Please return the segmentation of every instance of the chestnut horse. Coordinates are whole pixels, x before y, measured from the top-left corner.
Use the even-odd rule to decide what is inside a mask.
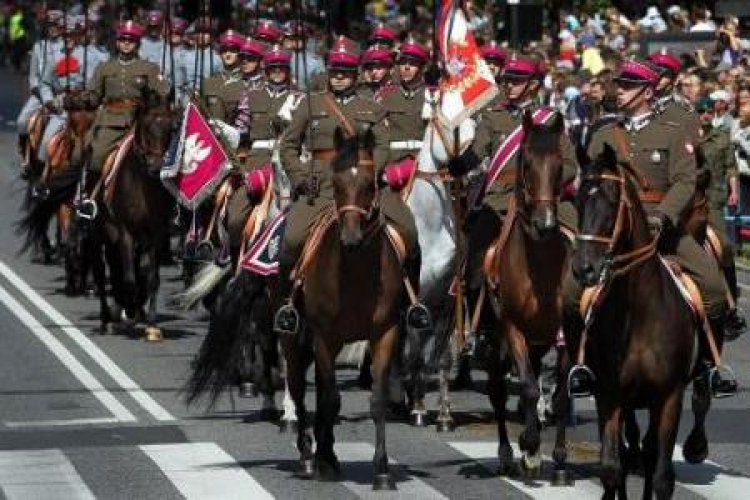
[[[516,470],[506,428],[506,410],[507,388],[505,378],[511,360],[516,365],[521,385],[520,394],[525,428],[518,439],[523,455],[520,466],[530,475],[537,475],[541,464],[540,446],[541,438],[537,404],[540,397],[539,381],[542,357],[555,345],[562,320],[562,282],[568,263],[568,245],[557,221],[557,206],[562,188],[562,165],[561,142],[564,138],[563,116],[557,114],[550,125],[535,124],[531,114],[526,112],[523,117],[523,140],[520,146],[516,170],[515,192],[509,200],[507,213],[500,234],[486,254],[484,264],[486,282],[482,293],[488,297],[497,318],[496,334],[493,340],[493,354],[488,363],[488,391],[498,425],[500,472],[507,473]],[[566,386],[566,370],[558,369],[557,393],[554,398],[555,414],[559,415],[554,453],[555,481],[567,482],[565,425],[569,404]],[[502,353],[508,352],[509,358],[503,359]]]
[[[373,134],[369,131],[359,136],[342,138],[337,134],[337,155],[331,162],[334,200],[318,221],[323,227],[320,243],[313,257],[304,268],[304,284],[300,290],[306,326],[296,335],[282,335],[281,341],[287,364],[287,384],[296,409],[298,421],[297,447],[300,453],[300,477],[338,478],[340,467],[334,449],[333,427],[340,410],[341,399],[336,387],[335,360],[345,344],[366,340],[370,342],[372,361],[372,378],[371,414],[376,426],[376,443],[374,459],[374,490],[395,488],[390,475],[386,447],[385,424],[389,370],[398,348],[400,314],[406,300],[401,263],[388,234],[389,229],[379,209],[375,170],[371,158]],[[305,403],[305,373],[314,360],[316,377],[316,415],[314,429],[316,445],[314,457],[312,439],[307,430],[308,415]]]

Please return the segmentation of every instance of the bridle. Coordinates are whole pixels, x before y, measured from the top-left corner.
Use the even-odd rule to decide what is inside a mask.
[[[556,204],[559,202],[561,189],[558,184],[551,194],[543,194],[533,195],[529,187],[528,181],[526,176],[527,172],[525,165],[523,150],[520,150],[518,158],[516,192],[522,196],[523,206],[535,205],[542,203],[552,203]]]
[[[619,175],[606,173],[587,175],[583,180],[593,180],[613,182],[619,185],[619,197],[617,213],[613,230],[610,236],[605,236],[581,233],[576,235],[576,241],[606,245],[605,260],[599,279],[599,284],[603,284],[612,278],[626,274],[656,254],[659,235],[655,235],[650,242],[631,251],[619,254],[616,251],[618,244],[626,233],[626,227],[632,232],[633,228],[633,217],[632,213],[633,203],[627,189],[628,171],[624,166],[618,166]]]
[[[378,188],[376,183],[376,193],[369,206],[365,208],[355,204],[349,204],[341,206],[336,205],[334,200],[334,206],[336,213],[336,218],[339,219],[344,215],[348,213],[355,213],[359,215],[362,220],[367,221],[371,220],[378,208],[378,199],[377,192]],[[371,170],[374,169],[374,162],[370,153],[360,150],[358,153],[358,160],[354,168],[366,168]]]

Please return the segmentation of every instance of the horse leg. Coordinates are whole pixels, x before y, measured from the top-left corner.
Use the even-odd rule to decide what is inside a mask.
[[[455,430],[455,423],[451,413],[450,382],[450,375],[452,366],[453,354],[450,345],[444,349],[442,354],[438,373],[439,381],[439,394],[437,424],[437,431],[442,432]]]
[[[160,341],[163,339],[161,330],[157,325],[158,314],[157,309],[157,303],[158,291],[160,286],[159,263],[159,249],[158,245],[153,245],[146,253],[146,285],[148,296],[148,308],[146,320],[146,339],[149,341]]]
[[[640,439],[640,430],[634,409],[625,413],[624,418],[624,434],[626,446],[622,446],[624,465],[628,471],[637,471],[641,469],[643,465],[642,460],[642,455]]]
[[[488,376],[487,388],[490,401],[492,405],[497,426],[498,434],[498,458],[499,462],[498,473],[504,476],[516,476],[517,470],[513,455],[513,451],[508,436],[506,424],[506,417],[507,387],[505,377],[509,367],[506,357],[501,358],[500,351],[496,346],[492,346],[487,366]]]
[[[684,388],[681,386],[676,388],[666,399],[659,409],[659,412],[655,420],[658,425],[655,430],[655,437],[654,441],[656,462],[653,474],[653,486],[656,498],[659,500],[672,498],[675,486],[675,473],[673,463],[673,453],[680,420],[683,398]]]
[[[622,466],[620,454],[623,409],[610,401],[597,402],[601,432],[600,438],[601,442],[600,456],[601,466],[601,479],[604,489],[603,499],[615,499],[617,494],[622,498],[626,497],[625,482],[625,471]]]
[[[426,426],[426,422],[427,412],[424,400],[425,392],[425,383],[423,371],[425,363],[423,357],[423,341],[422,336],[419,332],[411,330],[407,335],[405,350],[404,370],[406,374],[405,386],[410,410],[410,420],[412,425],[420,427]]]
[[[83,255],[85,260],[90,262],[96,290],[99,299],[100,307],[100,333],[104,334],[108,333],[110,325],[113,320],[107,299],[106,278],[106,270],[104,258],[101,251],[102,246],[100,240],[89,233],[82,244],[84,251]]]
[[[552,481],[554,486],[565,486],[572,485],[572,481],[568,474],[567,465],[567,450],[566,429],[571,409],[571,400],[568,394],[568,388],[567,383],[568,375],[571,365],[571,361],[566,348],[561,349],[557,349],[556,380],[556,389],[553,395],[554,412],[556,416],[556,432],[555,443],[552,456],[555,468]]]
[[[333,345],[316,332],[314,336],[316,395],[316,416],[314,428],[314,433],[316,442],[315,461],[316,478],[322,480],[336,480],[340,475],[340,465],[334,451],[335,438],[333,429],[340,410],[341,399],[336,386],[335,371],[335,359],[342,345]]]
[[[283,376],[284,382],[284,395],[282,403],[283,413],[280,422],[280,432],[284,433],[289,432],[295,432],[297,425],[297,418],[294,409],[294,403],[292,399],[289,387],[287,363],[286,358],[283,354],[280,358],[280,370]]]
[[[134,318],[137,312],[137,301],[138,291],[135,261],[135,243],[131,235],[123,230],[119,241],[120,263],[122,273],[122,280],[119,295],[121,299],[119,302],[124,306],[127,318],[130,319]]]
[[[372,369],[373,383],[370,404],[371,414],[376,427],[376,440],[375,453],[373,459],[374,475],[373,490],[396,489],[390,474],[386,446],[385,423],[388,379],[392,361],[397,352],[399,332],[399,326],[394,326],[376,339],[371,339]]]
[[[695,379],[693,384],[692,405],[692,409],[694,417],[694,424],[692,429],[685,442],[683,449],[683,456],[688,463],[695,464],[701,463],[707,458],[709,450],[705,427],[705,421],[711,405],[712,399],[708,381],[706,375],[702,374]]]
[[[75,248],[72,231],[72,208],[66,203],[62,203],[58,209],[58,220],[60,236],[58,246],[60,254],[63,258],[65,271],[66,281],[64,293],[69,296],[74,296],[82,292],[77,288],[78,281],[77,277],[79,272],[75,254]]]
[[[314,476],[312,439],[308,431],[308,415],[305,403],[306,379],[306,373],[313,360],[311,345],[301,345],[298,340],[290,337],[281,340],[286,362],[287,372],[286,376],[288,392],[294,405],[298,422],[297,429],[297,447],[300,454],[300,466],[295,475],[303,479],[310,479]]]

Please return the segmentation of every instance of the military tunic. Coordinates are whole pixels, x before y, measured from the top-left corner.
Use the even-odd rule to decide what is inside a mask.
[[[202,98],[210,117],[221,120],[228,123],[232,123],[236,115],[236,109],[245,88],[239,68],[231,70],[223,70],[204,80],[202,86]]]
[[[400,85],[388,85],[375,94],[374,99],[386,110],[386,118],[390,134],[390,141],[389,145],[390,153],[389,161],[393,162],[408,156],[416,157],[421,149],[426,125],[426,121],[423,114],[426,99],[424,81],[412,89],[407,89]]]
[[[300,159],[303,144],[309,145],[313,158],[312,172],[319,182],[320,192],[313,205],[309,205],[305,195],[293,203],[287,222],[280,260],[283,266],[292,267],[296,263],[309,232],[310,226],[319,212],[333,199],[333,191],[329,160],[315,157],[334,152],[334,134],[337,128],[343,128],[339,120],[324,103],[323,98],[326,94],[335,99],[331,92],[311,93],[310,102],[302,101],[292,115],[292,121],[282,139],[280,152],[282,162],[293,186],[299,186],[309,180],[310,166]],[[356,130],[371,129],[374,136],[373,161],[378,173],[382,170],[388,159],[389,131],[386,124],[384,110],[374,102],[355,94],[336,101],[341,111]],[[390,220],[395,223],[407,246],[408,252],[413,256],[418,250],[418,240],[413,216],[398,194],[385,189],[381,194],[381,212]],[[312,134],[308,143],[308,134]]]
[[[91,171],[100,172],[107,155],[129,132],[133,124],[137,108],[146,91],[153,91],[166,98],[170,87],[160,74],[158,66],[138,58],[126,61],[116,57],[97,66],[87,90],[85,100],[91,108],[99,107],[90,135],[90,141],[92,148]]]
[[[53,60],[58,57],[63,48],[63,43],[62,38],[58,37],[53,39],[39,40],[33,45],[29,67],[29,74],[28,78],[29,90],[31,94],[22,108],[16,120],[17,128],[19,134],[24,135],[28,133],[28,123],[33,113],[42,106],[39,93],[39,87],[48,69],[52,64]]]

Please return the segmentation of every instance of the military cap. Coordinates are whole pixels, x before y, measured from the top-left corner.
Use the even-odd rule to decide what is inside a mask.
[[[668,73],[675,77],[682,69],[682,63],[679,58],[669,52],[666,48],[662,48],[660,51],[650,54],[647,59],[650,63],[663,73]]]
[[[362,53],[361,59],[361,63],[363,66],[370,65],[376,65],[380,64],[390,66],[392,66],[394,62],[393,52],[389,47],[381,45],[372,45]]]
[[[543,79],[545,75],[545,71],[541,64],[537,61],[528,57],[522,56],[515,53],[505,62],[501,75],[502,79],[507,80],[514,80],[521,81],[535,79]]]
[[[146,20],[146,26],[161,26],[164,21],[164,16],[161,10],[152,10],[147,13]]]
[[[385,45],[391,47],[395,46],[398,39],[397,32],[382,23],[378,23],[372,30],[369,40],[370,44],[377,45]]]
[[[187,31],[188,24],[186,20],[176,17],[171,19],[171,28],[172,33],[180,35],[185,33],[186,29]]]
[[[246,40],[239,32],[230,29],[221,34],[218,41],[220,48],[232,48],[240,51]]]
[[[274,46],[271,50],[267,51],[263,57],[264,68],[277,67],[290,67],[292,56],[291,52],[285,50],[278,46]]]
[[[122,23],[117,27],[116,31],[116,35],[117,39],[129,39],[134,40],[139,42],[142,37],[144,32],[144,28],[140,25],[134,21],[129,20]]]
[[[283,35],[282,31],[273,21],[267,20],[260,20],[255,26],[253,37],[258,40],[274,44],[280,42]]]
[[[340,36],[334,43],[330,51],[327,56],[327,65],[329,69],[345,70],[350,71],[357,71],[359,63],[359,55],[356,48],[356,43],[352,40],[344,36]]]
[[[500,66],[504,65],[507,58],[507,53],[503,47],[494,40],[491,40],[490,42],[482,46],[480,51],[483,58],[490,61],[496,62]]]
[[[398,60],[408,59],[423,64],[429,60],[430,54],[428,49],[422,44],[418,42],[413,38],[409,38],[399,46]]]
[[[262,42],[248,38],[245,41],[241,47],[240,50],[241,55],[247,57],[253,57],[258,59],[262,58],[266,50],[266,46]]]
[[[660,74],[653,66],[642,60],[635,59],[625,62],[621,65],[619,73],[613,80],[617,83],[626,83],[656,86],[659,82],[660,78]]]

